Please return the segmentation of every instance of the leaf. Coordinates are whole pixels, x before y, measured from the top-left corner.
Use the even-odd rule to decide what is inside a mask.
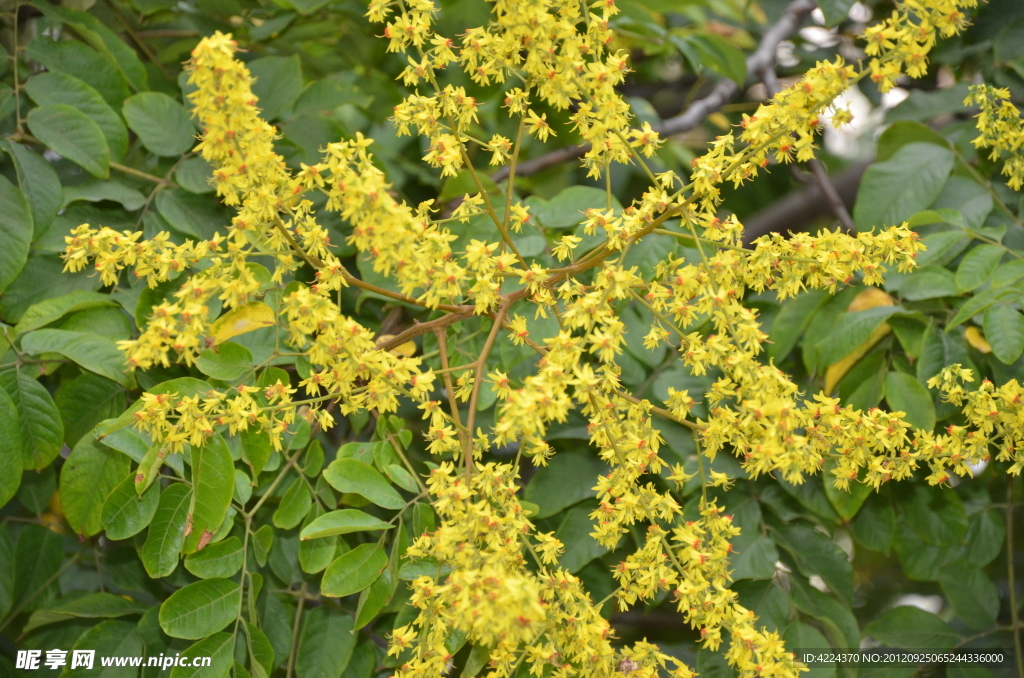
[[[269,525],[264,525],[253,533],[253,540],[254,554],[258,564],[261,568],[266,564],[268,556],[273,546],[274,535],[273,528]]]
[[[20,335],[45,326],[58,320],[68,314],[97,307],[112,306],[116,305],[109,295],[85,290],[76,290],[60,296],[42,301],[29,307],[21,317],[14,329],[16,335]]]
[[[46,71],[28,79],[24,86],[30,97],[40,106],[67,105],[82,113],[94,122],[102,132],[113,159],[122,159],[127,151],[128,143],[128,132],[120,117],[103,98],[98,91],[82,80],[67,74]]]
[[[144,146],[152,153],[163,156],[178,156],[191,150],[196,144],[196,131],[183,106],[177,101],[162,92],[140,92],[125,100],[121,110],[128,125],[139,137]]]
[[[596,500],[591,500],[578,504],[566,510],[554,536],[563,543],[565,549],[559,559],[559,566],[571,573],[578,572],[589,563],[607,552],[608,548],[598,543],[590,534],[594,529],[589,515],[597,506]]]
[[[844,551],[827,537],[810,528],[798,525],[780,527],[775,531],[778,536],[777,543],[790,553],[801,572],[806,576],[818,575],[838,598],[848,605],[852,601],[853,585],[853,569]]]
[[[1000,288],[990,288],[972,296],[960,307],[954,317],[946,324],[946,332],[967,321],[986,310],[995,303],[1017,297],[1020,292],[1012,288],[1002,287]]]
[[[300,539],[298,550],[299,563],[302,571],[311,574],[323,571],[334,559],[337,553],[340,540],[336,537],[319,539]],[[312,511],[308,514],[303,522],[302,530],[304,530],[318,518],[322,516],[323,512],[318,506],[314,506]],[[342,541],[341,545],[344,551],[349,548]]]
[[[300,477],[296,477],[283,496],[281,502],[272,517],[273,524],[280,529],[292,529],[302,522],[308,513],[312,504],[312,497],[304,479]]]
[[[233,576],[241,569],[243,562],[243,551],[241,541],[236,537],[232,536],[225,540],[208,546],[199,552],[188,555],[184,561],[185,569],[194,575],[203,579],[216,578],[229,578]]]
[[[354,626],[353,618],[339,611],[321,606],[304,613],[296,653],[295,669],[297,678],[341,678],[352,656],[357,636],[353,631]]]
[[[147,538],[140,552],[140,556],[148,574],[152,578],[166,577],[175,570],[184,539],[184,534],[191,497],[191,490],[182,483],[172,483],[162,492],[157,510],[151,522]]]
[[[884,379],[885,396],[892,412],[905,412],[905,420],[916,428],[929,432],[934,431],[936,420],[936,415],[932,397],[927,390],[914,376],[901,372],[889,372]]]
[[[49,624],[62,622],[77,618],[92,619],[116,618],[124,616],[139,615],[146,611],[147,607],[141,604],[110,593],[100,592],[88,594],[68,601],[59,602],[45,609],[34,612],[21,633],[26,633]]]
[[[333,560],[324,573],[321,586],[321,593],[326,596],[341,597],[359,592],[371,585],[379,576],[388,563],[384,550],[378,544],[362,544]]]
[[[4,214],[0,222],[0,292],[7,288],[19,275],[27,262],[33,231],[32,215],[28,202],[22,192],[5,178],[0,175],[0,204],[4,204]]]
[[[1006,533],[1003,518],[997,510],[989,508],[969,516],[968,532],[965,538],[966,546],[966,559],[978,567],[984,567],[994,560],[1001,552]]]
[[[960,292],[972,291],[988,281],[993,275],[1006,251],[1004,247],[993,245],[979,245],[968,252],[961,261],[956,274],[956,282]]]
[[[179,189],[166,189],[158,193],[155,201],[157,210],[170,227],[185,236],[198,240],[209,239],[229,221],[223,211],[214,202],[195,194]]]
[[[846,314],[841,316],[833,331],[817,343],[820,365],[832,365],[854,352],[868,341],[889,316],[904,310],[898,306],[879,306],[865,310]]]
[[[888,160],[902,147],[915,142],[926,142],[946,148],[950,147],[949,140],[930,126],[914,121],[898,121],[888,126],[879,138],[876,159],[880,161]]]
[[[182,552],[188,554],[201,550],[217,532],[227,515],[234,489],[234,466],[227,446],[220,434],[214,434],[203,446],[192,446],[192,483],[193,493]]]
[[[144,648],[135,623],[122,620],[113,619],[104,621],[90,628],[77,638],[68,657],[69,661],[75,650],[87,650],[95,652],[97,665],[100,657],[133,657],[143,655]],[[82,666],[72,670],[65,669],[62,675],[68,678],[86,678],[95,675],[94,670]],[[105,676],[127,677],[132,675],[131,670],[119,672],[109,669],[103,672]],[[100,668],[95,664],[93,668]]]
[[[21,420],[15,404],[5,390],[0,389],[0,440],[4,441],[0,448],[0,506],[6,505],[17,493],[22,480],[23,465],[26,454],[22,446]],[[0,610],[0,618],[5,613]]]
[[[79,78],[97,90],[108,104],[119,108],[121,101],[129,95],[128,84],[112,63],[84,43],[74,40],[54,41],[50,36],[41,36],[30,43],[26,50],[26,55],[33,60],[44,65],[48,71],[64,73]]]
[[[783,637],[786,647],[795,649],[827,652],[831,651],[831,646],[826,638],[816,629],[805,623],[798,620],[792,620],[785,631]],[[811,666],[804,675],[808,678],[833,678],[836,674],[837,668],[834,664],[826,666]]]
[[[746,62],[743,52],[720,36],[713,33],[696,33],[684,37],[678,40],[672,39],[678,46],[681,41],[699,53],[700,65],[706,66],[715,72],[734,81],[739,87],[743,87],[747,74]]]
[[[240,379],[253,371],[253,360],[252,353],[244,346],[228,341],[220,344],[214,348],[203,351],[196,361],[196,366],[202,373],[214,378],[230,382]]]
[[[52,104],[31,109],[26,119],[32,134],[57,154],[79,165],[95,177],[106,179],[109,175],[110,152],[105,138],[100,128],[93,120],[77,109],[65,104]]]
[[[1024,260],[1020,259],[1012,259],[997,268],[991,280],[991,287],[999,287],[1012,284],[1024,277]]]
[[[594,479],[598,476],[607,473],[607,465],[596,455],[585,452],[580,453],[572,452],[553,456],[546,466],[540,468],[530,479],[522,498],[539,506],[539,512],[531,518],[545,518],[555,515],[564,509],[588,498],[595,497],[597,493],[593,488],[596,483]]]
[[[123,354],[117,347],[113,340],[97,334],[67,330],[47,328],[33,331],[22,338],[22,349],[30,354],[57,353],[66,357],[85,369],[116,382],[126,388],[133,382],[127,372],[127,364]]]
[[[768,347],[768,353],[771,358],[778,361],[790,353],[818,310],[824,305],[829,298],[828,293],[822,290],[809,290],[783,303],[779,311],[772,322],[769,336],[771,343]]]
[[[607,195],[605,191],[589,186],[572,186],[562,190],[549,201],[534,197],[528,199],[527,204],[530,208],[531,217],[535,219],[546,228],[559,229],[573,228],[585,220],[585,212],[590,209],[607,209]],[[613,209],[621,210],[621,204],[613,197]]]
[[[59,583],[50,580],[59,570],[63,561],[62,539],[60,535],[40,525],[31,524],[24,526],[18,536],[14,551],[14,607],[28,605],[29,598],[41,593],[44,600],[47,586],[58,587]]]
[[[194,194],[204,194],[213,192],[216,188],[212,183],[212,167],[203,157],[194,157],[181,162],[174,174],[175,181],[184,189]]]
[[[910,528],[924,543],[941,548],[948,548],[962,543],[968,529],[968,519],[962,502],[954,490],[940,487],[915,484],[900,488],[901,492],[898,498],[902,511],[902,522]]]
[[[34,227],[34,239],[41,235],[50,227],[62,204],[62,189],[55,168],[41,156],[21,144],[10,142],[5,147],[13,161],[21,190],[28,202]],[[0,290],[4,285],[0,284]]]
[[[90,436],[85,436],[75,446],[61,470],[59,484],[61,505],[68,524],[76,533],[89,538],[102,530],[102,511],[106,498],[130,472],[129,462],[124,456],[99,443]]]
[[[55,394],[54,401],[62,419],[65,443],[72,447],[84,436],[90,433],[99,422],[118,415],[125,410],[125,389],[118,384],[110,380],[92,373],[86,372],[61,385]]]
[[[220,631],[235,619],[242,600],[242,590],[239,584],[223,578],[213,578],[199,581],[188,585],[176,591],[161,604],[158,622],[165,633],[174,638],[199,639]]]
[[[118,202],[125,210],[134,211],[143,207],[147,201],[146,196],[137,190],[129,187],[116,180],[109,180],[105,181],[93,181],[78,185],[63,187],[62,208],[79,201],[97,202],[108,201]]]
[[[57,255],[37,255],[29,258],[19,276],[9,285],[0,298],[0,316],[9,322],[17,322],[30,306],[41,301],[77,290],[96,291],[101,285],[99,277],[88,271],[73,273],[63,272],[63,263]]]
[[[384,472],[390,481],[408,491],[414,493],[418,491],[415,479],[404,467],[396,464],[388,464],[383,467]]]
[[[730,558],[730,565],[733,571],[732,576],[733,580],[750,579],[770,579],[775,573],[775,564],[779,559],[779,555],[773,541],[769,538],[762,535],[746,546],[743,550],[738,552]]]
[[[924,237],[921,241],[925,249],[917,255],[916,260],[919,267],[924,268],[934,265],[944,265],[950,257],[957,254],[970,243],[966,242],[967,233],[959,229],[954,229],[931,234]]]
[[[274,668],[275,660],[275,652],[266,634],[256,626],[246,621],[244,626],[248,641],[250,665],[254,675],[266,678]]]
[[[258,430],[245,430],[238,433],[242,460],[249,465],[253,478],[257,476],[263,469],[273,450],[268,434]]]
[[[942,191],[954,163],[954,154],[949,148],[926,142],[914,142],[901,147],[891,158],[871,165],[866,171],[860,185],[854,209],[854,219],[859,231],[900,224],[915,213],[930,206]]]
[[[156,512],[159,503],[160,493],[160,484],[153,484],[140,496],[135,490],[134,475],[129,475],[108,494],[101,511],[101,521],[108,539],[117,540],[127,539],[137,534],[150,524]]]
[[[1012,364],[1019,358],[1024,348],[1024,316],[1012,306],[1002,304],[990,306],[985,312],[983,326],[985,336],[991,346],[993,354],[1004,364]]]
[[[261,117],[268,121],[273,121],[281,116],[284,112],[289,111],[302,92],[302,77],[300,60],[297,54],[290,57],[272,56],[264,57],[248,62],[247,67],[255,80],[252,89],[258,100],[257,104],[262,112]]]
[[[973,629],[980,631],[989,629],[995,625],[1000,607],[999,593],[995,585],[983,569],[966,560],[959,560],[942,567],[939,580],[945,598],[953,607],[956,617]]]
[[[235,644],[235,635],[224,632],[219,632],[195,643],[182,653],[182,661],[170,671],[170,678],[223,678],[227,676],[233,661]],[[192,662],[199,657],[210,658],[210,666],[196,667],[192,666]]]
[[[947,624],[934,614],[916,607],[901,605],[893,608],[864,628],[864,634],[872,637],[889,647],[902,648],[924,648],[949,649],[957,644],[959,637]]]
[[[828,27],[836,26],[846,19],[852,6],[853,6],[856,0],[820,0],[819,6],[823,13],[825,18],[825,25]]]
[[[825,495],[834,509],[843,520],[848,521],[856,515],[865,501],[872,491],[872,487],[864,483],[851,480],[848,490],[844,491],[836,488],[833,481],[835,477],[832,471],[836,465],[833,460],[827,460],[822,472],[824,491]]]
[[[800,576],[787,577],[790,587],[790,601],[799,611],[820,621],[834,647],[857,650],[860,646],[860,631],[857,620],[849,609],[838,600],[814,588]]]
[[[41,470],[49,466],[61,449],[63,437],[63,426],[57,409],[48,391],[37,381],[20,370],[0,370],[0,387],[6,391],[18,412],[21,425],[21,439],[23,455],[22,465],[25,470]]]
[[[217,344],[237,336],[273,325],[277,321],[273,310],[265,302],[253,301],[238,307],[224,314],[213,323],[210,329],[210,335]]]
[[[377,505],[389,509],[402,509],[406,503],[401,496],[381,474],[369,465],[352,458],[346,459],[338,459],[331,463],[324,472],[324,478],[338,491],[344,493],[357,493]]]
[[[903,300],[914,301],[959,295],[960,291],[956,281],[956,277],[951,271],[941,266],[934,265],[915,271],[908,276],[899,287],[898,293]]]
[[[344,509],[327,513],[315,519],[300,532],[300,539],[305,540],[357,532],[391,529],[395,526],[382,521],[362,511],[355,509]]]

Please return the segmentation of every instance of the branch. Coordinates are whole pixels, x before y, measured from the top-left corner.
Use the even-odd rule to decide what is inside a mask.
[[[778,44],[794,33],[806,15],[816,7],[816,0],[792,0],[781,18],[765,32],[757,48],[746,60],[747,73],[756,76],[762,72],[767,64],[774,64]],[[695,128],[711,113],[717,110],[734,96],[739,90],[739,86],[732,80],[724,79],[706,96],[693,103],[684,113],[664,120],[652,127],[660,134],[667,136],[677,135]],[[516,172],[520,176],[532,175],[548,168],[585,155],[591,148],[590,143],[564,147],[530,160],[519,163]],[[509,176],[508,166],[499,169],[490,176],[498,183]]]

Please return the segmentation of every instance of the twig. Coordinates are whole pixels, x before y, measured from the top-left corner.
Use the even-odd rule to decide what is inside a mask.
[[[1008,576],[1009,598],[1013,636],[1017,670],[1019,678],[1024,678],[1024,654],[1022,648],[1016,589],[1014,551],[1014,476],[1008,475],[1007,491],[1006,528],[1006,541]]]
[[[814,0],[793,0],[780,19],[765,32],[757,48],[746,60],[747,73],[756,75],[762,72],[766,64],[773,63],[778,45],[798,28],[804,17],[816,7]],[[651,126],[655,131],[666,136],[677,135],[695,128],[711,113],[719,109],[740,90],[739,86],[732,80],[723,79],[708,95],[698,100],[683,113]],[[581,144],[561,148],[533,159],[519,163],[516,172],[520,176],[532,175],[548,168],[585,155],[591,148],[591,144]],[[495,182],[503,180],[508,176],[510,167],[501,168],[491,175]]]
[[[302,615],[307,593],[307,585],[303,581],[298,597],[296,613],[293,625],[291,649],[289,653],[286,671],[286,678],[290,678],[293,674],[297,652]]]

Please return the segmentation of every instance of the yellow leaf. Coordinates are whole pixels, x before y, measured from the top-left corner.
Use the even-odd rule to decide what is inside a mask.
[[[414,356],[416,351],[416,344],[412,341],[408,341],[389,350],[390,354],[402,356],[409,358]],[[395,335],[385,334],[383,335],[379,335],[376,339],[377,344],[379,345],[394,338]]]
[[[719,112],[715,112],[708,115],[705,119],[720,129],[727,130],[731,128],[732,124],[726,116]]]
[[[223,342],[236,336],[275,324],[275,316],[273,310],[263,302],[253,301],[231,310],[216,320],[211,327],[210,334],[216,344]]]
[[[992,349],[991,346],[982,333],[976,326],[969,326],[965,332],[965,338],[971,346],[980,352],[985,354],[990,353]]]
[[[826,372],[824,394],[831,394],[844,375],[880,340],[891,331],[891,326],[885,323],[877,328],[865,343],[859,346],[852,352],[839,361],[829,366]],[[847,308],[848,313],[861,311],[880,306],[891,306],[895,303],[893,298],[882,290],[874,287],[868,287],[857,295]]]

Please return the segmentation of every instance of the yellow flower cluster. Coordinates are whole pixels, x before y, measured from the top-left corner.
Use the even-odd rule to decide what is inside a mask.
[[[1009,89],[1000,89],[986,85],[976,85],[971,88],[971,92],[965,101],[965,105],[977,105],[981,110],[977,117],[977,127],[980,135],[972,141],[977,148],[986,147],[990,149],[989,158],[994,161],[998,161],[1003,153],[1008,154],[1001,172],[1008,177],[1007,183],[1015,190],[1019,191],[1024,183],[1024,124],[1019,110],[1011,103]]]
[[[863,38],[867,44],[865,50],[868,55],[873,57],[869,65],[870,78],[877,84],[880,91],[885,92],[893,87],[897,79],[905,74],[913,78],[923,77],[927,73],[928,55],[934,47],[939,36],[948,38],[962,31],[967,25],[967,18],[963,10],[977,7],[977,0],[901,0],[890,17],[866,29]]]

